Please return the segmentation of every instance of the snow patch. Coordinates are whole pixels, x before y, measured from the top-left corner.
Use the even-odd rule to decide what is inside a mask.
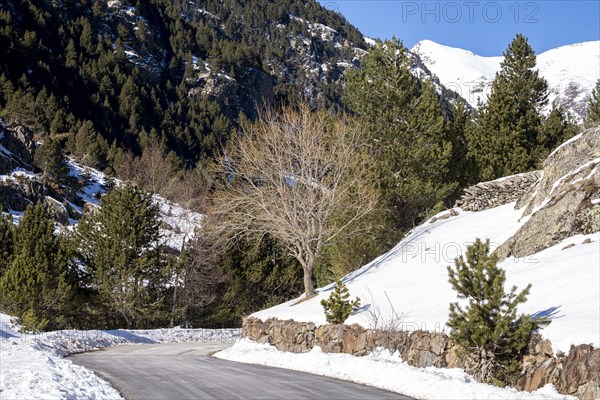
[[[350,381],[399,393],[419,399],[503,399],[574,399],[574,397],[560,395],[551,384],[532,393],[518,391],[511,388],[501,388],[476,382],[471,376],[458,369],[443,369],[432,367],[421,369],[410,366],[402,360],[398,352],[394,353],[384,350],[362,357],[356,357],[346,354],[325,354],[317,346],[307,353],[297,354],[278,351],[268,344],[260,344],[245,340],[241,340],[232,347],[215,354],[215,358],[295,370]]]
[[[114,330],[102,331],[98,330],[86,331],[68,330],[51,332],[38,335],[29,335],[18,333],[18,327],[13,326],[10,316],[0,313],[0,357],[2,362],[0,370],[0,392],[3,399],[121,399],[120,394],[106,382],[97,377],[94,373],[63,358],[69,354],[94,350],[115,345],[133,344],[191,342],[228,342],[236,340],[240,334],[240,329],[183,329],[179,328],[150,330]]]
[[[376,40],[365,36],[363,38],[367,44],[367,45],[371,47],[376,46],[377,43]]]

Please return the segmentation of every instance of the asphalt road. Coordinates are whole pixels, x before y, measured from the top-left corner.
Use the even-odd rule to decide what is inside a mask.
[[[305,399],[309,400],[356,399],[411,399],[399,394],[339,380],[289,370],[225,361],[210,357],[210,354],[229,346],[223,343],[181,343],[171,344],[122,346],[70,356],[71,361],[94,371],[113,385],[128,400],[140,399],[149,400],[167,399],[171,400],[198,399]]]

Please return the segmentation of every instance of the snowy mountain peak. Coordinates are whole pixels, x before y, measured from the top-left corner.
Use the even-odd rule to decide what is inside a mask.
[[[416,51],[420,53],[421,51],[425,53],[432,52],[440,51],[441,52],[446,51],[447,48],[458,53],[464,53],[465,56],[480,57],[475,54],[471,51],[459,48],[443,45],[428,39],[420,41],[413,46],[412,51]]]
[[[572,112],[580,122],[585,114],[587,99],[600,76],[600,41],[591,41],[562,46],[537,55],[537,65],[541,75],[548,81],[550,93],[548,111],[555,100],[567,110]],[[467,50],[443,45],[429,40],[422,40],[412,47],[411,51],[418,54],[430,71],[437,75],[443,85],[459,94],[473,106],[477,106],[478,100],[485,102],[491,89],[491,84],[500,67],[503,56],[484,57]]]

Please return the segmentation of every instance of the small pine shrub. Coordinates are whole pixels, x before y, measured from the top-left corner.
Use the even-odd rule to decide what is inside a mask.
[[[343,324],[353,311],[357,310],[360,306],[360,300],[357,296],[354,301],[349,300],[350,295],[347,287],[341,280],[337,280],[333,291],[328,299],[324,299],[321,301],[326,317],[327,323],[338,324]]]
[[[498,259],[496,255],[489,255],[489,241],[483,242],[478,238],[474,244],[468,247],[466,253],[466,260],[461,256],[455,259],[455,269],[448,267],[450,282],[458,297],[467,300],[468,304],[463,308],[457,303],[451,303],[448,325],[451,329],[450,338],[464,349],[463,356],[475,362],[467,371],[479,381],[501,386],[509,382],[519,369],[522,357],[534,330],[547,321],[539,319],[533,320],[526,314],[517,315],[517,306],[525,302],[531,286],[530,284],[518,294],[516,286],[512,287],[509,293],[505,293],[504,286],[506,280],[505,271],[497,266]]]
[[[17,319],[21,327],[21,332],[38,333],[44,331],[47,327],[49,323],[48,319],[38,313],[34,309],[29,309],[19,318]]]

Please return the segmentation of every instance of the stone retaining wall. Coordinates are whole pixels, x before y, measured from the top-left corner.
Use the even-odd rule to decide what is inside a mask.
[[[541,171],[534,171],[526,173],[519,174],[503,178],[493,181],[479,183],[465,189],[462,198],[456,202],[455,207],[460,207],[466,211],[479,211],[492,208],[516,201],[522,197],[539,179],[541,175]]]
[[[451,350],[451,343],[445,334],[420,331],[407,332],[403,331],[388,332],[368,330],[356,324],[350,325],[339,325],[329,324],[318,326],[312,323],[302,323],[291,320],[283,321],[275,319],[269,319],[264,322],[255,318],[246,318],[243,325],[242,336],[259,343],[267,343],[275,347],[279,350],[297,353],[309,352],[314,346],[319,346],[324,352],[333,353],[345,353],[358,356],[366,355],[378,347],[383,347],[393,351],[399,351],[405,361],[411,365],[419,367],[435,366],[442,367],[460,367],[458,359]]]
[[[457,355],[458,349],[445,334],[425,331],[400,331],[388,332],[376,330],[369,330],[358,325],[334,325],[330,324],[317,326],[313,323],[302,323],[291,320],[283,321],[273,318],[264,321],[251,317],[244,319],[242,336],[259,343],[267,343],[282,351],[297,353],[309,352],[314,346],[319,346],[324,352],[335,353],[345,353],[357,356],[363,356],[380,347],[399,352],[403,360],[415,367],[435,366],[445,368],[465,368],[464,364]],[[600,400],[600,350],[588,345],[573,346],[568,355],[562,354],[554,355],[550,341],[535,335],[529,346],[528,354],[524,359],[521,375],[515,385],[516,389],[532,391],[552,383],[560,393],[573,395],[584,400]]]

